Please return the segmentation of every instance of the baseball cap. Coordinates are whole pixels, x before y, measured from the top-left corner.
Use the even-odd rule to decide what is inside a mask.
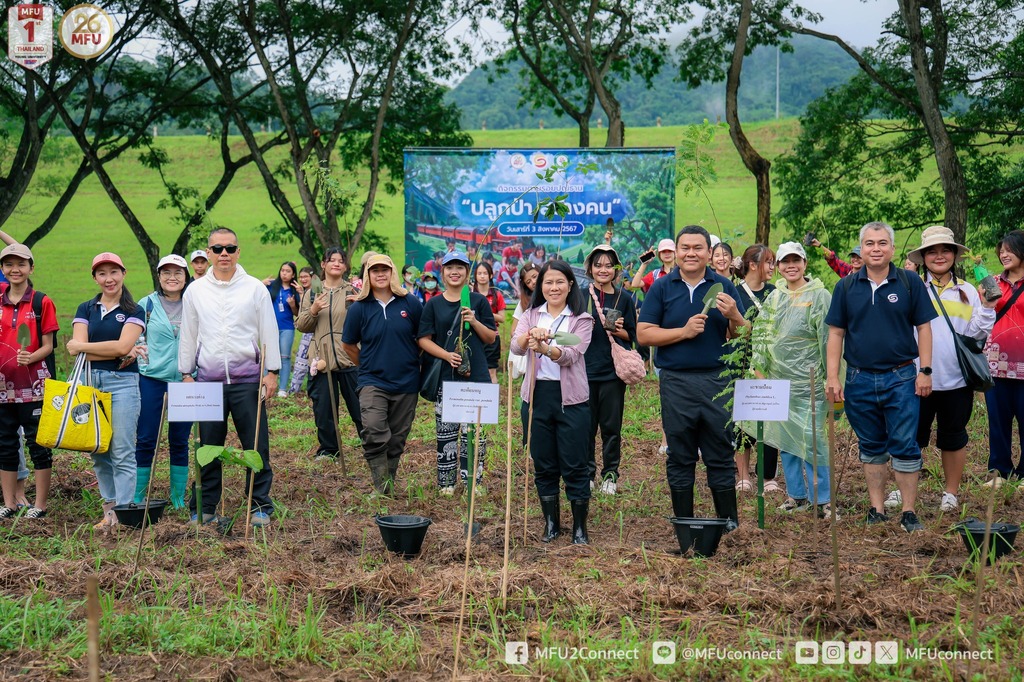
[[[91,268],[94,272],[100,264],[111,263],[116,265],[125,271],[126,269],[120,257],[112,252],[104,252],[99,254],[93,259]]]
[[[860,246],[856,246],[850,250],[849,255],[854,255],[860,257],[861,257],[861,248]]]
[[[455,262],[465,264],[468,268],[470,262],[467,256],[463,252],[456,250],[445,255],[442,261],[442,266]]]
[[[802,245],[797,242],[786,242],[780,245],[776,253],[776,262],[781,262],[786,257],[790,255],[797,255],[806,261],[807,258],[805,250]]]
[[[192,252],[190,256],[190,261],[194,261],[198,258],[202,258],[208,260],[207,251],[200,249]]]
[[[675,242],[671,239],[663,239],[659,242],[657,251],[660,252],[668,250],[669,251],[675,251],[676,247]]]
[[[176,254],[172,254],[162,258],[158,264],[158,271],[167,265],[175,265],[187,271],[187,264],[184,258]]]
[[[29,248],[23,244],[19,243],[15,243],[7,246],[0,253],[0,262],[7,256],[15,256],[32,261],[34,260],[31,252]]]

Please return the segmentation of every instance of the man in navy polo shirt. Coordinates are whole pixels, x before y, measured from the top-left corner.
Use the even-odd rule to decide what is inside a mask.
[[[660,388],[663,427],[668,446],[666,467],[674,514],[678,517],[692,517],[696,462],[703,456],[716,513],[719,517],[730,519],[727,531],[735,529],[738,523],[733,445],[729,414],[725,408],[727,397],[718,397],[729,383],[722,357],[727,339],[736,335],[739,327],[748,324],[734,284],[708,268],[711,252],[711,237],[704,228],[692,225],[682,228],[676,238],[676,267],[667,275],[655,280],[646,296],[638,319],[637,334],[639,343],[659,348],[655,361],[661,371]],[[708,314],[702,314],[704,296],[716,282],[724,287]]]
[[[357,388],[363,426],[362,441],[374,488],[381,494],[392,494],[402,452],[414,418],[419,389],[420,351],[416,340],[423,306],[417,297],[403,288],[392,260],[384,254],[375,254],[366,263],[366,282],[349,310],[343,328],[343,348],[358,368]]]
[[[924,529],[914,510],[922,458],[916,439],[921,397],[929,395],[932,387],[931,372],[932,339],[930,321],[938,315],[919,276],[896,268],[891,262],[895,252],[893,228],[881,221],[864,225],[860,232],[861,252],[865,265],[857,272],[850,274],[836,285],[826,321],[830,328],[827,350],[827,391],[830,401],[845,401],[845,411],[857,436],[871,504],[866,521],[870,524],[887,522],[888,518],[883,512],[883,497],[888,476],[887,465],[890,459],[902,500],[901,525],[908,533]],[[847,361],[845,390],[839,378],[841,356]],[[920,372],[913,362],[918,357],[920,361]]]

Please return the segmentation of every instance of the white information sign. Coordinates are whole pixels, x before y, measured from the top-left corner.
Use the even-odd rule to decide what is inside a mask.
[[[8,55],[10,59],[25,68],[34,70],[52,59],[53,53],[53,7],[40,4],[19,4],[8,9]]]
[[[181,382],[168,384],[168,422],[220,422],[224,420],[223,403],[223,384],[214,382]]]
[[[733,407],[733,420],[737,422],[742,421],[785,421],[789,419],[790,380],[760,380],[737,380],[735,385]]]
[[[497,424],[499,420],[500,388],[498,384],[469,382],[443,382],[442,420],[449,423],[476,423],[478,410],[480,408],[480,424]]]

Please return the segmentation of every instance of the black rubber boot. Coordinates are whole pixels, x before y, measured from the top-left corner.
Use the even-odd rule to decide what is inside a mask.
[[[384,454],[374,459],[367,459],[373,486],[376,492],[382,495],[389,496],[393,493],[393,482],[388,467],[388,459]]]
[[[693,517],[694,498],[693,487],[685,489],[670,489],[673,511],[675,517]]]
[[[711,493],[716,513],[719,518],[729,519],[725,529],[726,534],[738,528],[738,516],[736,492],[734,488],[719,490],[712,490]]]
[[[559,496],[540,496],[540,502],[545,521],[545,529],[541,540],[546,543],[550,542],[560,536],[562,530],[560,524],[560,507]]]
[[[589,507],[589,500],[574,500],[570,502],[573,519],[573,536],[572,543],[588,545],[589,541],[586,525]]]

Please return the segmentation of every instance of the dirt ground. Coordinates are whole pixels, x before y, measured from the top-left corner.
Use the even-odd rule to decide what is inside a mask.
[[[767,497],[767,528],[758,530],[754,495],[741,496],[741,528],[723,539],[717,555],[706,560],[679,557],[674,531],[666,518],[672,514],[654,424],[649,439],[627,439],[619,495],[592,499],[589,547],[572,546],[566,534],[548,546],[539,541],[541,522],[534,490],[530,487],[528,537],[524,545],[522,454],[516,449],[508,609],[500,607],[504,536],[504,433],[493,437],[485,486],[476,516],[483,527],[472,549],[460,669],[475,680],[528,674],[503,663],[501,638],[570,647],[588,641],[628,641],[631,633],[649,653],[651,641],[660,637],[739,649],[757,643],[785,650],[789,662],[757,667],[684,667],[678,674],[699,679],[745,676],[766,680],[793,677],[792,647],[797,639],[896,640],[950,650],[969,648],[976,575],[960,537],[948,529],[960,516],[937,512],[939,483],[925,473],[920,514],[928,531],[907,536],[893,520],[883,526],[865,527],[866,490],[850,434],[840,428],[835,475],[840,482],[838,535],[841,607],[834,594],[830,526],[806,513],[793,516],[775,510],[785,496]],[[254,604],[266,604],[269,585],[313,595],[327,607],[320,628],[348,628],[354,621],[385,623],[416,634],[420,642],[417,659],[387,671],[363,661],[332,668],[315,662],[274,662],[273,657],[217,658],[180,651],[129,657],[104,648],[101,665],[109,680],[201,680],[450,679],[465,562],[464,497],[442,498],[433,493],[433,442],[411,441],[394,501],[368,500],[368,472],[359,454],[349,449],[347,479],[336,463],[310,462],[308,452],[275,455],[274,496],[283,510],[262,539],[243,541],[239,530],[227,538],[204,528],[199,540],[180,515],[170,514],[152,529],[139,571],[155,584],[168,584],[185,573],[191,587],[174,595],[170,607],[201,603],[213,611],[235,591]],[[41,524],[20,523],[14,534],[39,538],[41,548],[28,559],[0,552],[0,590],[9,597],[83,599],[87,577],[98,573],[101,593],[114,594],[116,610],[128,610],[157,602],[152,592],[122,593],[131,578],[137,531],[89,539],[89,551],[73,559],[50,555],[41,547],[46,536],[73,536],[86,520],[68,513],[92,479],[89,470],[58,474],[50,516]],[[1024,590],[1019,549],[990,568],[978,624],[994,638],[1002,631],[1018,640],[1002,642],[1002,661],[976,661],[971,672],[993,680],[1020,675]],[[46,680],[87,678],[86,657],[63,660],[59,671],[50,653],[18,649],[0,652],[0,679]],[[413,513],[433,518],[421,555],[409,561],[387,553],[372,517],[375,508],[394,513]],[[570,667],[533,668],[532,676],[566,679],[600,678],[667,679],[649,660],[614,674]],[[980,486],[984,460],[972,451],[971,480],[962,491],[968,515],[984,517],[989,489]],[[995,504],[997,521],[1024,522],[1024,493],[999,492]],[[903,675],[920,679],[948,676],[937,666],[905,668]],[[713,515],[700,469],[698,515]],[[967,663],[951,662],[949,678],[965,679]],[[302,621],[304,602],[289,606],[288,622]],[[242,481],[234,474],[229,499],[238,503]],[[568,505],[563,502],[563,525],[571,524]],[[61,453],[57,467],[77,454]],[[85,618],[81,608],[69,617]]]

